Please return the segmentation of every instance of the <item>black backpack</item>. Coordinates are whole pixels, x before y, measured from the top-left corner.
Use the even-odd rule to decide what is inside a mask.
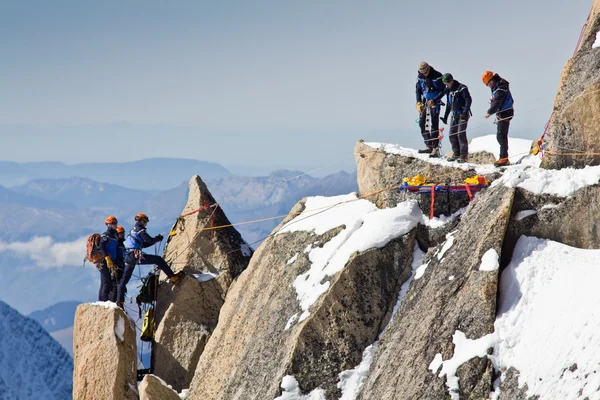
[[[141,303],[151,304],[155,301],[156,297],[156,293],[157,289],[159,276],[153,272],[151,272],[146,276],[141,279],[142,285],[138,294],[136,297],[136,302],[138,305],[140,317],[141,318]]]

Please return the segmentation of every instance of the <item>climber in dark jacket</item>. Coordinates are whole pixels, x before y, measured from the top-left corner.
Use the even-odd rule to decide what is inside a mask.
[[[110,292],[113,291],[113,277],[116,271],[117,265],[116,266],[118,241],[116,228],[117,226],[117,220],[114,216],[110,216],[105,219],[105,223],[107,230],[102,234],[98,248],[104,259],[97,265],[101,278],[98,301],[109,301],[110,297]]]
[[[446,87],[445,91],[447,103],[446,104],[445,115],[441,120],[446,125],[448,117],[452,111],[452,115],[449,138],[453,152],[453,156],[447,159],[449,161],[456,161],[460,163],[468,161],[468,143],[466,131],[469,118],[472,99],[467,86],[459,82],[453,78],[452,74],[446,72],[442,79]]]
[[[500,166],[509,165],[508,154],[508,134],[510,122],[514,115],[514,100],[509,88],[509,82],[490,71],[485,71],[482,77],[483,83],[491,89],[492,95],[490,106],[484,118],[488,118],[495,113],[497,120],[497,140],[500,146],[500,151],[499,158],[493,165]]]
[[[184,272],[174,273],[162,257],[143,253],[141,249],[149,247],[163,240],[163,236],[159,234],[155,237],[151,237],[146,231],[146,227],[149,221],[148,215],[140,213],[135,216],[136,222],[134,228],[130,232],[125,241],[126,254],[125,259],[125,271],[118,285],[117,292],[117,304],[122,307],[124,302],[126,286],[130,279],[134,269],[137,264],[156,264],[160,270],[163,271],[172,283],[177,284]]]
[[[439,135],[439,120],[441,105],[441,100],[444,94],[444,86],[442,80],[442,74],[425,62],[421,62],[418,69],[416,88],[416,102],[417,110],[420,116],[419,120],[419,124],[423,138],[427,147],[419,151],[419,153],[428,153],[432,157],[439,157],[439,140],[437,139]],[[429,110],[430,116],[430,126],[426,128],[426,118],[427,110]]]
[[[119,225],[116,229],[117,235],[117,256],[115,261],[116,267],[114,275],[113,286],[109,296],[110,301],[115,302],[117,301],[117,287],[124,273],[125,267],[125,248],[124,244],[125,238],[124,234],[125,232],[124,227]],[[126,287],[125,290],[126,293]]]

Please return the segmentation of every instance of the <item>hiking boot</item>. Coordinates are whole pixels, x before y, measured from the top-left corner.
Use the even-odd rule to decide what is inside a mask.
[[[433,148],[431,152],[429,156],[429,157],[434,158],[438,158],[440,157],[440,153],[439,148]]]
[[[174,284],[175,285],[177,285],[183,276],[184,274],[183,270],[176,273],[176,274],[169,278],[170,282]]]
[[[434,150],[430,147],[426,147],[428,148],[418,150],[418,153],[421,154],[428,154],[432,153],[432,150]]]
[[[451,162],[455,161],[459,159],[459,155],[455,154],[454,153],[451,157],[447,158],[447,161]]]
[[[458,163],[464,163],[468,162],[468,156],[464,155],[465,156],[460,156],[457,160]]]
[[[510,160],[509,162],[508,158],[502,158],[495,162],[494,161],[494,166],[497,167],[507,166],[510,165]]]

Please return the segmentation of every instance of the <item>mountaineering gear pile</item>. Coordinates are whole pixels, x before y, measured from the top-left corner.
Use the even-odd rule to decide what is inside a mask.
[[[442,82],[442,74],[423,61],[419,66],[415,91],[417,103],[422,103],[426,105],[420,113],[419,124],[424,141],[427,147],[436,148],[439,146],[438,138],[439,134],[439,121],[441,102],[444,92],[444,86]],[[429,129],[425,128],[428,116],[430,124]]]
[[[496,114],[497,118],[497,140],[500,146],[500,150],[499,159],[508,158],[508,134],[510,122],[514,115],[514,100],[510,91],[509,82],[502,78],[498,74],[494,74],[492,78],[494,83],[491,89],[492,96],[490,106],[487,113],[488,115]]]

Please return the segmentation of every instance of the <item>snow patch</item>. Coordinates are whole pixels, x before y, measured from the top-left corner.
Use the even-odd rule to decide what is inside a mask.
[[[273,400],[326,400],[325,393],[323,389],[318,388],[312,391],[307,395],[302,395],[297,381],[294,376],[288,375],[283,377],[281,385],[282,391],[282,395]]]
[[[419,266],[416,271],[414,279],[417,280],[421,278],[424,274],[429,264],[429,262],[426,262],[428,263]]]
[[[441,353],[437,353],[436,355],[430,364],[428,368],[432,373],[436,374],[443,363],[443,358]]]
[[[441,260],[446,252],[450,249],[454,242],[454,237],[453,235],[457,232],[455,231],[451,232],[446,235],[446,241],[442,247],[441,251],[439,252],[437,256],[438,260]]]
[[[548,240],[522,236],[515,246],[512,261],[500,276],[500,294],[498,304],[498,315],[494,327],[499,340],[494,349],[495,366],[497,370],[512,367],[520,371],[519,386],[528,385],[527,397],[538,396],[543,399],[570,399],[581,398],[600,399],[600,394],[596,391],[600,384],[600,371],[598,367],[598,355],[600,351],[600,336],[597,332],[600,325],[600,292],[597,285],[600,280],[600,250],[579,249]]]
[[[459,379],[456,375],[457,369],[464,363],[475,357],[482,357],[487,356],[487,350],[494,346],[495,338],[495,334],[489,334],[476,340],[467,339],[463,332],[456,330],[453,336],[453,342],[455,345],[453,357],[450,359],[442,362],[442,368],[438,376],[442,378],[445,374],[446,378],[446,385],[452,400],[459,400]],[[436,366],[437,362],[442,359],[441,354],[438,353],[428,368],[437,371],[438,365]]]
[[[524,158],[527,158],[527,164],[538,168],[541,163],[541,159],[536,156],[529,156],[531,148],[532,140],[509,137],[508,139],[510,152],[509,153],[509,162],[514,163],[519,162],[524,163]],[[469,153],[474,153],[487,151],[493,154],[497,158],[499,158],[500,148],[495,135],[486,135],[479,137],[473,138],[469,145]]]
[[[296,321],[298,318],[298,312],[291,317],[289,319],[284,329],[284,331],[288,330]]]
[[[119,316],[116,323],[115,328],[115,334],[120,341],[124,342],[125,325],[125,321],[123,317]]]
[[[597,31],[596,39],[594,43],[592,44],[592,48],[600,48],[600,30],[598,33]]]
[[[422,220],[422,214],[415,200],[403,202],[392,208],[380,209],[367,200],[357,198],[355,193],[347,195],[328,197],[308,197],[305,204],[306,209],[298,216],[284,226],[277,234],[300,231],[308,231],[320,235],[339,227],[345,227],[339,233],[321,247],[307,247],[308,257],[311,263],[309,270],[296,278],[293,284],[303,312],[299,319],[300,323],[310,315],[309,309],[319,297],[329,289],[330,283],[327,279],[343,269],[352,255],[373,248],[381,248],[394,239],[400,237],[409,232]]]
[[[241,245],[240,251],[241,250],[243,256],[248,257],[252,255],[252,250],[251,246],[244,241]]]
[[[208,273],[201,273],[192,275],[200,282],[206,282],[215,279],[220,274]]]
[[[107,309],[120,309],[117,305],[117,304],[113,302],[107,301],[102,302],[98,301],[99,302],[92,302],[87,304],[94,306],[98,306],[103,307]]]
[[[549,170],[519,166],[514,166],[505,170],[501,178],[494,181],[491,186],[502,184],[508,187],[518,187],[536,194],[548,194],[562,197],[566,197],[570,196],[583,187],[596,184],[600,181],[600,166],[587,166],[582,169],[565,168],[558,170]]]
[[[532,215],[538,214],[536,210],[522,210],[524,211],[520,211],[515,215],[514,220],[519,221],[524,219]]]
[[[480,266],[478,271],[496,271],[499,267],[499,256],[496,250],[492,248],[487,251],[482,257]]]
[[[177,395],[179,396],[181,400],[185,400],[187,397],[189,393],[189,389],[184,389]]]
[[[452,281],[456,278],[454,277],[456,276],[452,275],[450,276],[449,276],[448,280]]]
[[[296,253],[295,255],[288,260],[286,264],[289,265],[295,262],[299,254],[300,253]]]
[[[455,212],[450,216],[441,215],[440,217],[435,217],[429,220],[429,216],[423,215],[422,224],[431,228],[438,228],[443,226],[455,220],[463,215],[466,211],[467,207],[463,207]]]

